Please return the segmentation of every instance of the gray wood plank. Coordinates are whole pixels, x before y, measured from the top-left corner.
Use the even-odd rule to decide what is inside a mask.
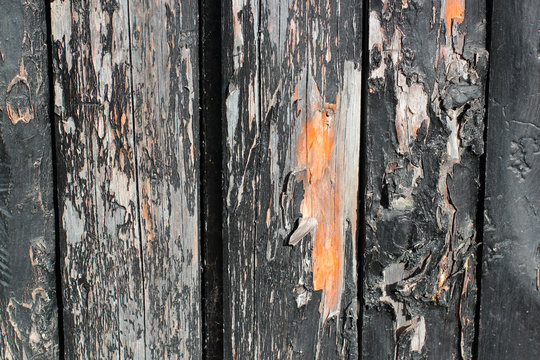
[[[225,313],[225,358],[356,358],[358,354],[356,322],[356,219],[359,170],[361,73],[360,69],[361,23],[361,6],[355,2],[321,1],[266,1],[258,2],[226,1],[223,13],[225,126],[224,163],[224,237],[226,242]]]
[[[161,1],[130,0],[130,14],[132,49],[134,112],[141,222],[145,305],[146,359],[201,359],[201,312],[199,232],[199,108],[198,17],[198,1]]]
[[[35,359],[56,359],[58,355],[58,320],[55,284],[55,245],[52,164],[46,23],[46,4],[42,1],[14,1],[0,0],[0,212],[0,358],[12,360]]]
[[[540,353],[540,332],[538,326],[540,319],[540,222],[540,107],[540,59],[539,54],[540,6],[537,1],[529,0],[509,3],[505,1],[496,0],[492,2],[491,55],[487,142],[484,235],[480,306],[479,359],[537,359]]]
[[[132,115],[128,7],[127,1],[90,0],[80,1],[55,0],[51,3],[54,79],[54,101],[56,118],[60,224],[61,268],[64,308],[65,356],[69,359],[141,359],[145,351],[145,342],[143,284],[137,202],[137,190],[133,119]]]
[[[367,108],[367,131],[366,244],[364,256],[364,300],[362,350],[364,358],[399,359],[438,358],[442,359],[471,358],[475,332],[476,282],[477,216],[479,177],[479,161],[483,151],[484,96],[488,57],[485,47],[486,14],[484,1],[447,0],[432,2],[391,0],[383,1],[371,0],[369,11],[369,68]]]

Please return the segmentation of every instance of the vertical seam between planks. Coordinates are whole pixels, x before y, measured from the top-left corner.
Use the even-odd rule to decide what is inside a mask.
[[[369,0],[363,0],[361,17],[362,22],[361,39],[361,106],[360,147],[359,186],[358,197],[359,201],[358,232],[358,238],[357,255],[358,261],[357,266],[359,307],[358,312],[357,329],[358,327],[359,359],[363,359],[363,336],[364,314],[364,285],[365,281],[364,262],[364,256],[366,241],[366,211],[365,194],[367,183],[367,143],[368,91],[369,61]]]
[[[221,109],[221,87],[223,73],[221,66],[221,6],[217,4],[217,10],[210,10],[210,0],[199,0],[199,47],[198,51],[199,57],[199,156],[200,206],[199,219],[201,258],[201,283],[202,357],[207,360],[223,358],[223,273],[223,248],[222,235],[223,227],[221,186],[222,156],[223,150],[221,146],[222,132],[221,126],[211,126],[211,119],[222,119]],[[218,80],[220,87],[214,86]],[[219,16],[212,17],[217,12]],[[217,55],[211,52],[217,50]]]
[[[46,26],[47,64],[47,68],[49,95],[48,111],[49,115],[51,143],[52,179],[54,222],[55,254],[55,282],[56,288],[58,343],[58,355],[60,360],[65,360],[65,355],[63,305],[62,284],[61,259],[60,238],[60,219],[58,181],[58,174],[57,172],[58,162],[56,150],[57,144],[55,133],[56,129],[55,123],[54,100],[55,93],[54,88],[53,52],[52,29],[52,17],[50,1],[45,0]]]
[[[200,213],[201,275],[202,358],[208,360],[224,358],[224,350],[223,275],[224,256],[223,233],[222,174],[223,165],[222,126],[212,126],[212,119],[218,122],[223,119],[221,98],[222,100],[221,88],[223,75],[221,51],[221,15],[222,5],[211,7],[212,0],[199,0],[199,101],[200,105],[199,138],[199,152],[200,209]]]
[[[201,250],[199,257],[200,264],[199,268],[200,284],[200,294],[199,298],[200,304],[201,330],[201,353],[202,359],[207,359],[207,350],[206,345],[209,340],[206,335],[207,331],[206,311],[205,300],[207,295],[206,286],[206,245],[205,247],[206,235],[205,227],[206,217],[205,215],[206,205],[205,197],[206,193],[206,187],[204,182],[205,162],[206,158],[204,154],[205,145],[204,140],[204,136],[203,121],[205,121],[204,114],[204,105],[202,101],[204,94],[204,90],[203,73],[204,69],[203,60],[204,55],[203,52],[203,23],[205,14],[202,13],[203,3],[204,0],[198,0],[198,53],[199,97],[199,126],[198,130],[199,134],[199,183],[200,187],[198,196],[199,200],[199,246]]]
[[[138,153],[136,134],[135,107],[134,96],[133,73],[132,47],[131,28],[130,0],[127,0],[128,33],[129,55],[130,81],[130,94],[131,106],[132,124],[133,140],[135,171],[136,194],[137,206],[137,220],[140,250],[139,248],[142,295],[143,311],[143,331],[144,359],[146,359],[147,346],[146,341],[146,300],[145,287],[144,268],[143,245],[143,239],[140,212],[140,191],[139,180]]]
[[[493,21],[492,22],[493,4],[493,0],[485,0],[486,24],[486,30],[485,47],[488,54],[488,63],[484,93],[485,94],[484,105],[485,109],[483,123],[483,138],[484,146],[483,153],[480,157],[479,164],[479,182],[478,199],[476,219],[476,242],[478,246],[476,252],[477,259],[476,272],[477,294],[475,310],[474,327],[474,333],[472,349],[472,355],[473,359],[478,359],[479,353],[478,354],[480,322],[481,296],[483,251],[484,229],[485,191],[487,160],[487,152],[488,140],[487,136],[489,108],[489,93],[491,62],[491,41]]]

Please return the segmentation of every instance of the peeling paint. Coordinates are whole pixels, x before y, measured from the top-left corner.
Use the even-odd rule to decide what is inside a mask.
[[[320,309],[324,321],[338,312],[343,280],[343,260],[346,216],[351,222],[356,220],[356,205],[349,202],[356,199],[356,180],[348,180],[356,178],[357,166],[348,167],[343,163],[349,163],[348,156],[359,156],[359,147],[354,145],[359,138],[360,101],[359,97],[361,80],[360,71],[355,69],[355,65],[347,61],[345,65],[345,73],[349,80],[342,90],[342,98],[337,94],[335,103],[323,102],[317,84],[311,81],[308,87],[310,101],[306,126],[302,131],[297,142],[296,158],[299,165],[306,164],[307,171],[304,176],[304,185],[305,195],[301,205],[302,218],[298,227],[289,240],[291,244],[297,244],[307,233],[314,233],[313,260],[313,290],[323,290],[323,299]],[[345,132],[345,123],[350,127]]]

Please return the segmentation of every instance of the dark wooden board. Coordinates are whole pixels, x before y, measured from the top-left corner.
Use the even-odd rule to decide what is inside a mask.
[[[138,166],[138,177],[142,234],[143,279],[145,300],[146,359],[199,359],[201,355],[201,308],[199,242],[199,107],[198,0],[153,1],[141,0],[129,0],[133,74],[134,121]]]
[[[484,235],[480,306],[479,359],[538,359],[540,352],[540,236],[540,63],[539,32],[540,6],[538,1],[530,0],[509,3],[501,0],[494,0],[492,5],[491,56],[488,116]]]
[[[198,99],[197,2],[159,4],[142,1],[55,1],[51,4],[56,125],[58,137],[58,167],[60,231],[66,358],[105,358],[199,358],[201,349],[198,230]]]
[[[225,358],[322,359],[358,357],[356,259],[357,197],[359,173],[361,73],[360,65],[362,20],[360,3],[352,1],[292,1],[228,1],[223,4],[224,118],[224,186],[225,295]]]
[[[45,2],[32,0],[24,1],[0,0],[0,13],[0,358],[16,360],[23,359],[58,359],[58,320],[55,284],[55,234],[52,171],[52,157],[49,98],[46,9]]]
[[[364,358],[399,359],[438,358],[442,359],[471,358],[474,339],[476,295],[477,204],[479,192],[479,161],[483,151],[484,96],[488,56],[485,47],[486,14],[484,1],[447,0],[430,2],[408,0],[371,0],[369,11],[369,76],[367,86],[367,179],[365,203],[366,239],[363,269],[364,275],[362,353]]]

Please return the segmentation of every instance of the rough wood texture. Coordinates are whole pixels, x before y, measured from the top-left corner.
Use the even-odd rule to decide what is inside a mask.
[[[362,21],[360,4],[353,1],[227,1],[223,7],[225,124],[224,165],[225,178],[224,231],[226,250],[225,358],[248,358],[356,358],[358,354],[356,319],[356,243],[361,81],[360,55]]]
[[[493,4],[491,42],[492,53],[491,58],[487,142],[487,160],[483,258],[481,283],[479,343],[479,359],[536,359],[540,353],[540,334],[538,326],[540,322],[540,219],[540,122],[540,52],[538,39],[540,7],[537,1],[529,0],[509,3],[505,1],[495,0]]]
[[[367,234],[364,258],[364,303],[362,347],[363,358],[396,359],[436,358],[444,359],[472,358],[476,297],[476,219],[479,181],[479,160],[483,150],[484,91],[488,56],[485,47],[485,5],[483,1],[446,0],[430,2],[421,1],[371,0],[369,12],[369,69],[367,111],[367,165],[366,212]]]
[[[64,307],[65,353],[67,359],[108,358],[134,358],[144,352],[144,315],[137,200],[137,193],[130,80],[128,6],[126,1],[71,1],[55,0],[51,5],[56,126],[58,146],[58,167],[61,268]]]
[[[49,109],[48,65],[46,39],[46,10],[44,1],[24,1],[0,0],[0,13],[0,358],[12,360],[35,359],[57,359],[58,353],[57,313],[54,268],[55,251],[51,135]]]
[[[160,1],[130,0],[130,13],[132,46],[134,113],[137,150],[143,253],[147,359],[199,359],[201,355],[201,339],[199,235],[199,91],[198,68],[198,1],[175,0],[166,2]]]
[[[85,358],[198,358],[200,353],[198,226],[198,104],[196,3],[190,2],[165,4],[139,1],[57,1],[51,2],[53,46],[56,125],[58,133],[59,195],[66,358]]]

